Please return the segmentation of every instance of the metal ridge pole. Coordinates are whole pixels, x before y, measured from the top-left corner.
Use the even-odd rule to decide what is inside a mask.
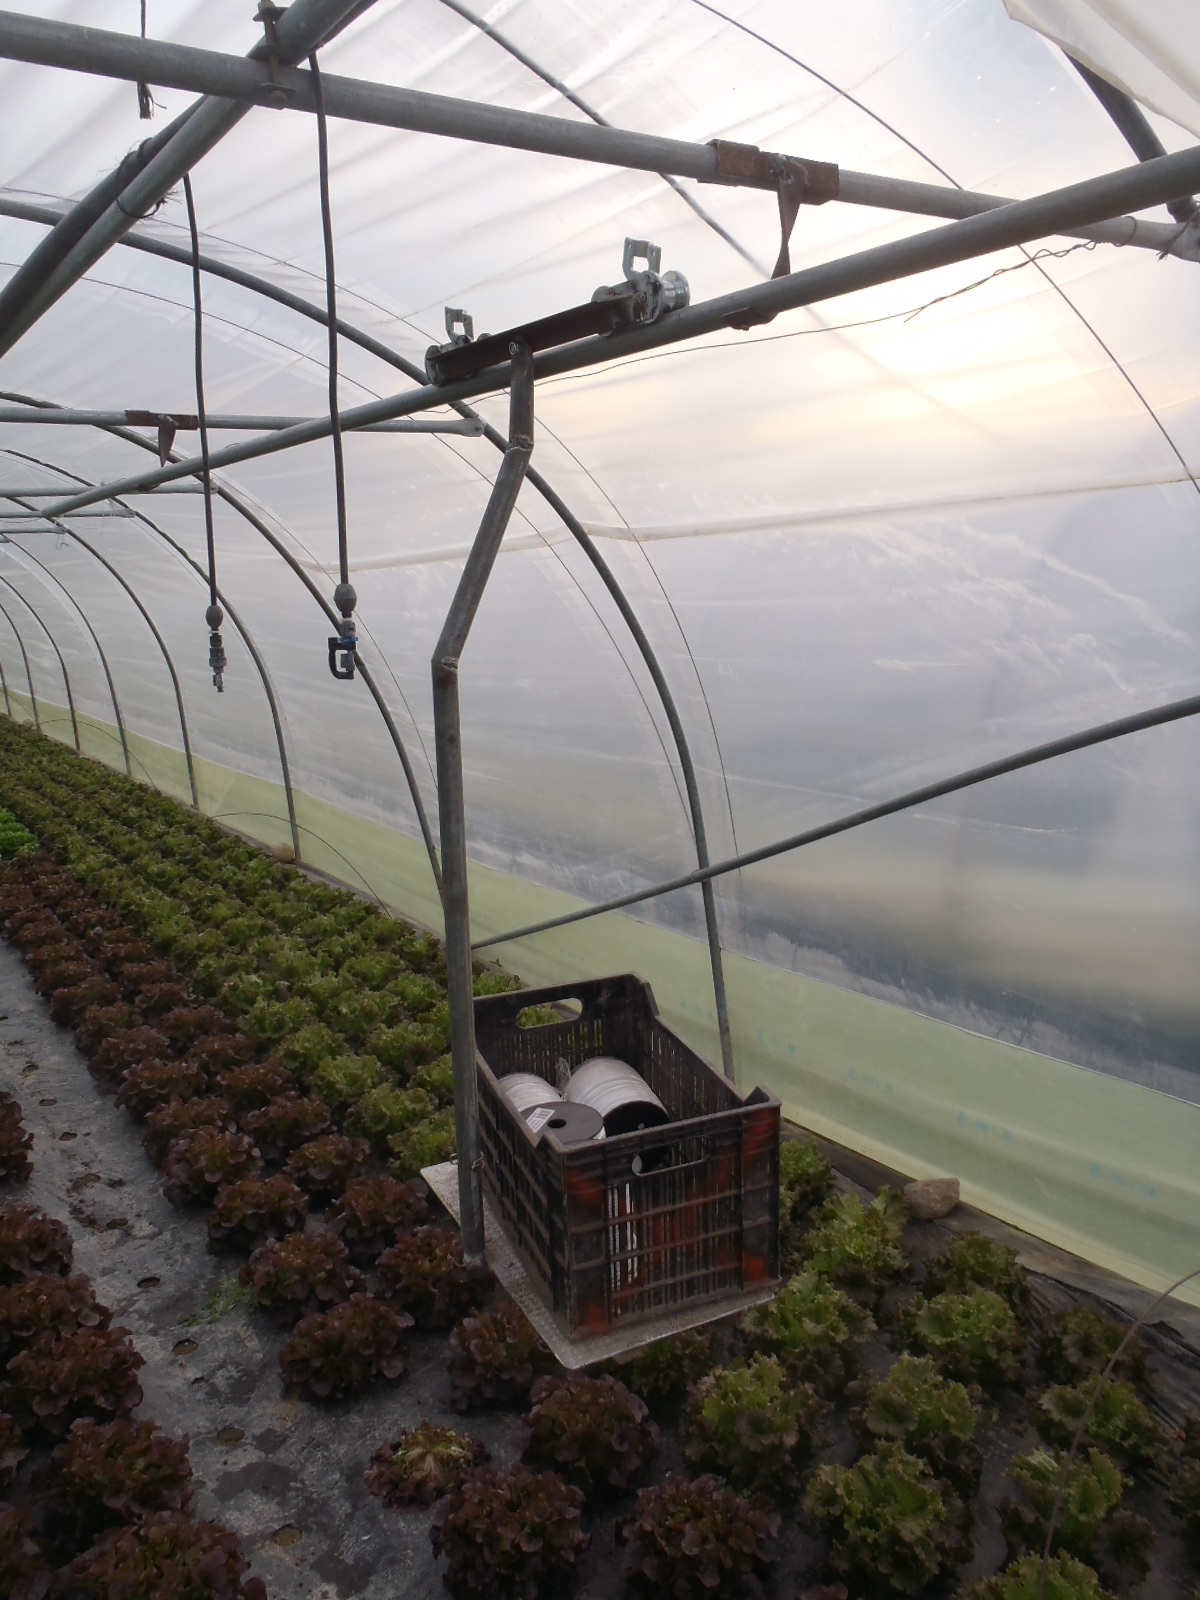
[[[132,771],[125,724],[113,678],[106,655],[87,613],[60,577],[44,562],[17,542],[10,539],[7,544],[11,550],[31,561],[62,590],[74,607],[91,638],[101,663],[114,713],[126,774],[131,777]]]
[[[0,424],[20,424],[37,423],[66,426],[131,426],[144,427],[157,426],[160,420],[171,423],[180,431],[195,431],[199,419],[192,413],[150,412],[136,409],[91,410],[62,407],[32,408],[0,404]],[[397,434],[444,434],[477,438],[483,431],[482,422],[465,419],[402,418],[368,425],[357,430],[363,432]],[[300,425],[315,419],[302,416],[223,414],[205,414],[209,430],[246,431],[271,431]],[[9,497],[5,491],[0,490],[0,496]]]
[[[683,876],[552,919],[477,941],[473,949],[482,949],[617,910],[751,866],[995,778],[1090,747],[1200,714],[1200,694],[1083,730],[976,767],[846,815]]]
[[[458,677],[460,659],[524,479],[533,448],[534,402],[533,362],[528,346],[512,345],[508,444],[431,660],[444,895],[445,950],[450,1017],[461,1235],[464,1258],[473,1265],[484,1260],[484,1238],[476,1065],[467,852]]]
[[[20,299],[3,308],[6,317],[0,328],[1,356],[143,215],[159,203],[174,184],[248,112],[249,102],[207,97],[165,131],[167,136],[142,167],[101,209],[95,192],[80,204],[87,209],[88,225],[58,260],[23,289]],[[358,0],[295,0],[280,14],[275,30],[281,72],[316,48],[344,16],[356,6]],[[5,13],[0,16],[0,51],[5,40],[15,42],[36,19]],[[265,41],[259,41],[248,58],[234,58],[271,90],[271,78],[264,77],[263,64],[268,56]],[[79,231],[69,214],[63,227]]]
[[[64,657],[53,634],[38,611],[22,592],[6,577],[0,574],[0,580],[22,603],[35,619],[49,642],[58,660],[64,683],[74,744],[78,754],[81,750],[79,730],[73,694]]]
[[[341,119],[650,172],[663,177],[773,189],[778,181],[768,158],[750,164],[753,170],[736,177],[723,170],[716,145],[676,139],[327,74],[322,78],[328,115]],[[210,93],[256,105],[272,104],[273,86],[253,59],[0,11],[0,56],[32,63]],[[847,203],[957,218],[1012,203],[1000,197],[960,191],[947,187],[840,170],[836,198]],[[1122,217],[1118,222],[1104,219],[1055,230],[1113,244],[1170,250],[1179,229]],[[315,98],[309,72],[284,68],[279,75],[289,108],[315,114]]]
[[[558,376],[707,334],[767,322],[780,313],[1005,249],[1123,209],[1156,203],[1178,192],[1180,185],[1200,187],[1200,150],[1198,146],[933,229],[664,314],[657,321],[545,351],[534,358],[534,378]],[[420,412],[500,390],[510,384],[511,363],[505,363],[473,377],[441,386],[428,385],[349,409],[351,427]],[[331,427],[327,418],[213,451],[209,465],[214,470],[328,436]],[[58,516],[129,490],[150,487],[201,471],[201,459],[193,458],[101,486],[49,508]]]

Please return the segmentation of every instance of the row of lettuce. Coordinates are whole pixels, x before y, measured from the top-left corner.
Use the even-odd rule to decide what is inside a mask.
[[[978,1235],[959,1238],[933,1259],[912,1294],[903,1204],[886,1190],[866,1205],[853,1193],[828,1196],[831,1173],[811,1142],[784,1145],[781,1196],[789,1282],[775,1300],[717,1338],[692,1333],[651,1347],[622,1368],[590,1376],[563,1374],[523,1315],[463,1263],[455,1233],[434,1223],[413,1172],[447,1150],[449,1088],[441,950],[435,941],[221,833],[171,802],[0,722],[0,799],[55,852],[18,858],[0,888],[5,923],[57,1018],[72,1028],[92,1072],[143,1125],[143,1140],[173,1204],[206,1208],[210,1247],[249,1253],[240,1278],[259,1310],[291,1330],[279,1356],[284,1387],[317,1400],[347,1398],[404,1375],[408,1329],[448,1337],[448,1405],[460,1412],[497,1404],[522,1408],[519,1463],[494,1471],[476,1440],[431,1421],[380,1447],[367,1470],[368,1485],[391,1505],[434,1505],[431,1536],[454,1595],[564,1592],[577,1580],[593,1511],[652,1475],[667,1429],[694,1478],[676,1472],[644,1488],[618,1526],[630,1592],[733,1596],[772,1571],[783,1522],[799,1520],[828,1539],[828,1572],[872,1596],[920,1595],[968,1560],[988,1406],[1031,1391],[1029,1417],[1043,1443],[1009,1463],[1001,1517],[1011,1563],[1003,1574],[960,1591],[973,1600],[1030,1600],[1046,1581],[1053,1600],[1088,1600],[1137,1585],[1148,1569],[1154,1529],[1127,1505],[1129,1484],[1168,1471],[1184,1534],[1200,1544],[1200,1438],[1170,1439],[1147,1407],[1145,1349],[1131,1339],[1114,1374],[1100,1378],[1126,1332],[1085,1307],[1039,1318],[1012,1251]],[[834,1423],[846,1419],[862,1450],[851,1467],[819,1462]],[[1043,1578],[1039,1555],[1054,1520],[1054,1556]]]

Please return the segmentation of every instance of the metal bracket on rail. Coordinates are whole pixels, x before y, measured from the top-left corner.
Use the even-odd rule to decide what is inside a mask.
[[[274,4],[269,0],[260,0],[256,17],[262,24],[268,70],[271,83],[269,101],[277,108],[285,107],[295,92],[283,85],[280,76],[280,67],[276,26],[286,8]]]
[[[623,282],[596,289],[590,301],[498,334],[473,338],[473,320],[463,311],[447,307],[445,314],[449,343],[431,346],[426,354],[426,372],[431,384],[441,385],[468,378],[507,361],[514,342],[534,353],[588,337],[607,334],[629,326],[657,321],[662,315],[687,306],[691,297],[687,279],[676,270],[660,274],[661,248],[645,240],[625,239],[622,261]]]

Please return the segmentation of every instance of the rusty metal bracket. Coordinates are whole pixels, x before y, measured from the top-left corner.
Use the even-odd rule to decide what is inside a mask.
[[[276,25],[284,13],[285,8],[274,4],[269,0],[260,0],[256,17],[263,25],[268,71],[271,83],[270,102],[278,108],[284,107],[293,96],[295,91],[284,86],[281,79]]]
[[[196,431],[199,427],[199,416],[186,414],[166,414],[135,410],[125,410],[125,422],[132,426],[157,428],[160,465],[165,465],[178,431]]]
[[[790,241],[800,207],[805,204],[820,205],[838,197],[840,189],[840,173],[837,164],[807,160],[779,153],[764,152],[755,146],[729,141],[709,141],[717,156],[718,174],[712,181],[736,185],[774,190],[778,201],[781,237],[779,252],[771,277],[775,279],[791,274]],[[743,330],[771,321],[773,317],[747,311],[745,316],[730,317],[729,325]]]
[[[805,192],[801,203],[817,205],[838,198],[840,190],[840,174],[838,164],[804,159],[782,154],[767,152],[753,145],[723,140],[713,140],[708,142],[717,155],[717,173],[710,182],[775,190],[779,188],[781,163],[803,174]]]

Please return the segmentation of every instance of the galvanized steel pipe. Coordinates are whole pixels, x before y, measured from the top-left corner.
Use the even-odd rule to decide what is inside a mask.
[[[512,346],[508,444],[431,661],[438,785],[447,980],[449,1002],[462,1246],[465,1259],[473,1264],[483,1260],[484,1238],[476,1073],[468,873],[458,677],[460,659],[519,493],[533,449],[534,391],[532,355],[526,346]]]
[[[737,183],[772,190],[777,180],[765,168],[738,180],[722,174],[716,146],[502,107],[323,73],[326,113],[340,119],[713,183]],[[5,12],[0,14],[0,56],[36,64],[196,91],[249,105],[277,105],[276,90],[258,60]],[[840,169],[837,199],[850,204],[951,218],[971,215],[1013,203],[1002,197]],[[1127,218],[1087,222],[1052,230],[1102,242],[1170,251],[1179,239],[1179,228]],[[310,72],[287,67],[279,72],[287,109],[316,113]]]
[[[920,233],[662,315],[657,321],[544,352],[534,358],[535,378],[558,376],[716,332],[768,322],[778,314],[1025,243],[1127,208],[1160,203],[1185,189],[1200,188],[1200,146],[1191,148]],[[413,414],[500,390],[509,384],[512,365],[505,363],[477,376],[440,387],[428,385],[349,409],[350,427]],[[331,429],[327,418],[213,451],[209,462],[214,470],[325,437]],[[198,457],[102,486],[50,508],[58,516],[128,490],[152,486],[197,473],[202,468]]]

